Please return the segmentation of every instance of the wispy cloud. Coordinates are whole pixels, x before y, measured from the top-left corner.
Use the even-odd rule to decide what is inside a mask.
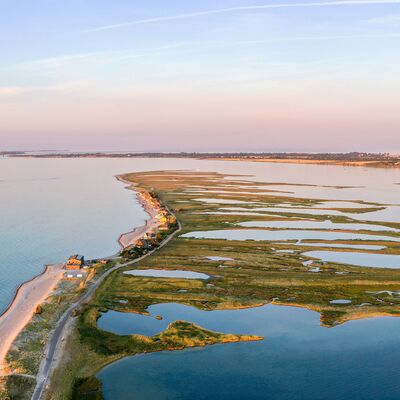
[[[352,39],[381,39],[400,38],[400,33],[373,33],[369,34],[359,34],[337,35],[309,36],[298,36],[282,38],[275,38],[263,40],[250,40],[233,42],[233,44],[240,45],[254,45],[263,44],[284,42],[301,41],[313,41],[336,40],[345,39],[343,40]]]
[[[299,3],[275,4],[269,4],[250,6],[233,7],[209,10],[159,17],[143,19],[101,26],[86,30],[85,32],[96,32],[116,29],[138,25],[150,24],[152,23],[173,21],[212,15],[222,14],[245,11],[250,11],[274,9],[304,8],[327,7],[350,6],[384,5],[393,5],[400,4],[400,0],[344,0],[340,1],[329,1],[321,2]]]

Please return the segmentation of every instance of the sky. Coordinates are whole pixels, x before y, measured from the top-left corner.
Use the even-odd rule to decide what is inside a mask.
[[[350,0],[346,1],[270,0],[141,0],[0,0],[0,150],[29,150],[52,149],[60,150],[191,151],[363,151],[400,153],[400,1]]]

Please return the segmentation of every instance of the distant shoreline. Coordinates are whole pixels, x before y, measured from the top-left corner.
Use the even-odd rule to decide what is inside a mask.
[[[386,161],[380,160],[358,161],[334,160],[312,159],[293,159],[253,158],[209,158],[209,160],[226,161],[256,162],[273,163],[298,164],[321,165],[349,166],[358,167],[364,167],[387,168],[400,168],[400,159],[396,162]]]
[[[388,168],[400,168],[400,156],[391,155],[386,153],[363,153],[359,152],[345,153],[266,153],[262,152],[258,153],[244,152],[233,153],[229,152],[224,153],[214,152],[169,152],[165,153],[161,152],[144,152],[140,153],[134,152],[68,152],[64,153],[50,152],[28,152],[10,153],[4,155],[11,158],[177,158],[203,160],[226,161],[259,162],[281,163],[302,164],[337,165]]]

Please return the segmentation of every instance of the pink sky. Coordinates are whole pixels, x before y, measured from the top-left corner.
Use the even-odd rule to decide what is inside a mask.
[[[174,0],[165,8],[165,1],[157,0],[138,6],[138,1],[108,2],[99,0],[95,14],[79,0],[71,0],[66,10],[56,2],[43,2],[40,8],[25,0],[18,13],[9,5],[0,19],[0,149],[38,149],[172,151],[369,151],[400,152],[400,1],[342,1],[323,2],[286,0],[290,7],[274,2],[221,0],[217,6],[213,0],[203,0],[200,4]]]

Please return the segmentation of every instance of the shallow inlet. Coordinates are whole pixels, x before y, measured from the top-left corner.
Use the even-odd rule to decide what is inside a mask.
[[[200,279],[204,280],[210,278],[210,276],[202,273],[192,271],[180,270],[167,270],[149,269],[147,270],[137,270],[125,271],[124,274],[133,276],[142,277],[166,278],[171,278],[196,279]]]
[[[307,247],[312,247],[333,248],[340,248],[347,249],[362,250],[366,250],[377,251],[382,250],[386,248],[385,246],[369,245],[359,245],[345,244],[323,243],[303,243],[299,242],[301,243],[295,243],[294,245],[302,246]],[[281,244],[287,244],[285,243],[278,243]]]
[[[269,305],[259,308],[231,311],[198,312],[190,307],[186,308],[192,312],[186,319],[212,330],[236,333],[248,333],[265,337],[265,341],[228,344],[180,351],[139,355],[123,359],[104,368],[97,376],[102,381],[105,400],[157,399],[180,400],[198,399],[203,400],[240,400],[244,399],[265,400],[289,400],[300,399],[298,393],[302,394],[302,399],[368,400],[400,398],[400,387],[398,380],[398,361],[400,357],[400,319],[388,317],[354,321],[330,329],[320,326],[319,314],[303,309]],[[166,315],[166,310],[172,305],[159,305],[150,308],[152,314]],[[378,383],[373,385],[365,385],[370,381]],[[170,316],[178,317],[178,313]]]
[[[250,208],[238,207],[228,207],[220,208],[220,211],[225,212],[225,211],[232,212],[252,212],[255,216],[260,215],[256,212],[271,213],[296,214],[321,215],[342,216],[361,221],[382,222],[400,222],[400,206],[385,206],[385,208],[377,211],[370,211],[366,208],[364,213],[341,212],[337,210],[317,208],[313,207],[307,208],[301,207],[283,207],[282,203],[279,207],[254,207]],[[269,214],[261,214],[266,216]],[[359,208],[365,208],[364,206]]]
[[[234,259],[228,257],[212,256],[207,256],[209,257],[204,257],[207,259],[211,261],[230,261]]]
[[[343,213],[339,211],[335,210],[323,209],[306,208],[290,207],[257,207],[249,209],[242,207],[226,207],[219,210],[223,211],[227,211],[234,212],[234,211],[241,212],[248,211],[268,213],[271,212],[275,213],[294,214],[303,214],[316,215],[320,216],[321,215],[344,216],[350,216],[352,219],[358,215],[354,213]]]
[[[350,240],[367,241],[390,241],[399,242],[400,238],[385,236],[343,232],[318,231],[306,230],[274,230],[248,229],[225,229],[227,230],[203,231],[197,231],[184,234],[180,237],[203,239],[215,239],[238,240],[274,241],[293,240],[341,240],[346,241]]]
[[[242,227],[252,227],[276,229],[307,229],[340,230],[344,230],[383,231],[398,232],[397,229],[384,226],[370,224],[348,223],[334,223],[330,220],[322,221],[300,221],[292,220],[288,221],[249,221],[236,224]]]
[[[387,268],[400,269],[400,256],[398,255],[376,254],[357,252],[322,251],[310,251],[310,252],[301,253],[306,257],[317,258],[326,262],[331,262],[366,267]]]
[[[161,304],[153,305],[148,308],[149,315],[111,311],[102,314],[98,321],[98,325],[100,329],[121,335],[139,334],[147,336],[153,336],[165,330],[172,321],[183,320],[197,324],[204,328],[226,333],[247,333],[245,332],[229,332],[229,325],[224,326],[229,320],[232,325],[236,318],[247,318],[252,314],[258,312],[258,309],[221,310],[209,311],[200,310],[194,307],[176,303]],[[155,316],[162,316],[162,320],[156,319]]]
[[[249,205],[253,204],[256,205],[259,203],[249,201],[235,200],[228,199],[208,198],[196,198],[191,200],[196,201],[213,204],[245,204]]]

